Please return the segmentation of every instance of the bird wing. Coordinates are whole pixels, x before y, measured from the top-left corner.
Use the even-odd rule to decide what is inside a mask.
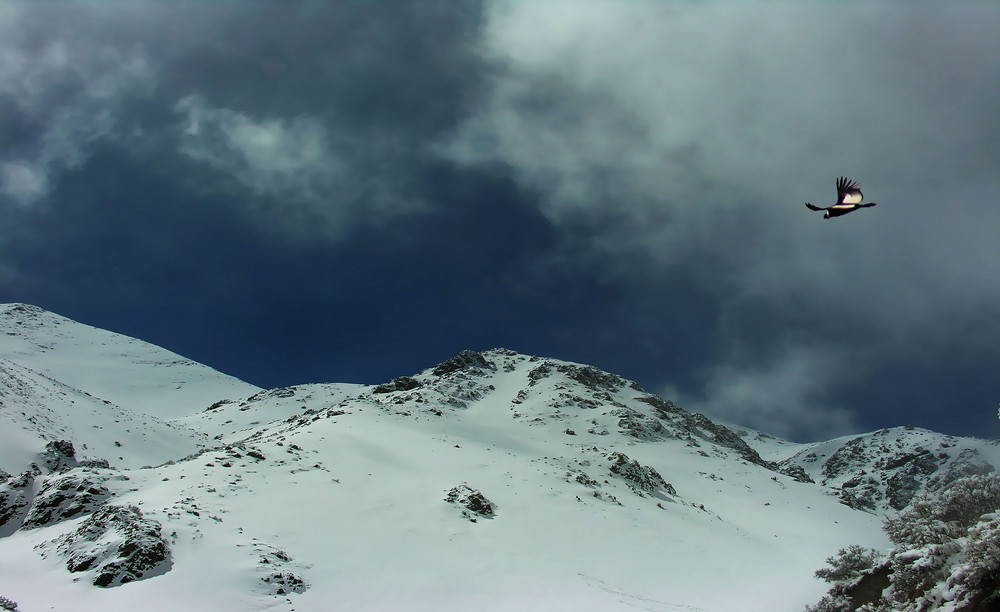
[[[838,204],[857,204],[861,203],[863,199],[863,195],[857,183],[844,177],[840,177],[837,182],[838,198]]]
[[[814,211],[826,210],[826,208],[822,208],[814,205],[810,203],[805,203],[805,206]]]

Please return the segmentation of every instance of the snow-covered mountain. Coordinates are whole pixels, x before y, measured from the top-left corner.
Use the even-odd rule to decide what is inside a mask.
[[[800,610],[827,590],[812,572],[847,544],[886,547],[881,518],[913,491],[935,487],[965,472],[992,469],[1000,457],[993,443],[901,428],[803,446],[721,424],[688,412],[618,376],[583,365],[507,351],[462,352],[435,367],[379,385],[317,384],[263,391],[145,343],[91,328],[30,306],[0,305],[1,472],[0,477],[0,595],[21,603],[21,609],[276,610]]]

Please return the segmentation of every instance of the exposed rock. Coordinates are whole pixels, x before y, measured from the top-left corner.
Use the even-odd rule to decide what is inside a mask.
[[[104,485],[106,478],[93,470],[77,470],[48,477],[35,497],[23,522],[24,528],[37,528],[73,518],[81,514],[93,512],[111,496],[109,489]]]
[[[407,391],[415,389],[421,386],[420,381],[407,376],[401,376],[389,382],[377,386],[373,388],[372,393],[377,394],[383,394],[398,391]]]
[[[575,482],[590,488],[600,487],[600,483],[582,471],[571,470],[567,475],[567,476],[572,478]]]
[[[555,372],[561,373],[571,380],[581,384],[592,391],[612,391],[622,389],[627,383],[622,377],[608,373],[591,366],[557,362],[552,360],[544,360],[528,373],[529,386],[534,385],[550,376]]]
[[[31,471],[26,471],[16,478],[7,474],[0,484],[0,537],[10,535],[20,527],[29,509],[33,497],[34,475]]]
[[[670,495],[676,495],[676,491],[672,485],[666,482],[654,468],[647,466],[642,466],[638,461],[630,459],[626,454],[615,452],[607,456],[611,463],[610,468],[611,473],[620,476],[633,491],[639,494],[646,493],[652,493],[661,488]]]
[[[619,376],[608,373],[591,366],[581,366],[573,364],[560,364],[556,366],[556,370],[564,374],[570,379],[580,383],[592,390],[618,390],[626,385],[626,381]]]
[[[462,511],[462,516],[468,519],[472,522],[476,522],[478,517],[491,518],[496,515],[496,505],[482,494],[481,492],[470,487],[466,483],[452,488],[448,493],[445,502],[456,504],[464,509]]]
[[[280,387],[278,388],[270,389],[261,391],[247,398],[244,403],[249,402],[254,402],[274,398],[287,398],[294,397],[296,393],[296,389],[293,387]]]
[[[50,441],[46,446],[46,450],[41,454],[39,462],[44,469],[49,472],[58,472],[74,468],[78,465],[73,444],[68,440],[60,440],[58,441]]]
[[[307,586],[305,582],[302,578],[291,572],[273,572],[261,578],[261,581],[273,588],[274,595],[284,595],[290,593],[301,593],[307,590]]]
[[[224,406],[228,404],[233,403],[233,400],[227,399],[223,399],[213,403],[209,407],[205,409],[205,412],[217,411]]]
[[[486,359],[482,353],[468,350],[464,350],[454,356],[446,361],[441,363],[434,368],[432,373],[437,376],[443,376],[457,371],[466,370],[476,371],[485,369],[496,370],[496,367],[494,363]]]
[[[617,409],[613,414],[620,417],[619,425],[624,432],[639,439],[648,440],[665,437],[684,439],[698,438],[737,452],[746,461],[773,470],[778,467],[771,462],[766,461],[735,432],[726,427],[713,422],[702,414],[688,412],[669,401],[654,395],[646,394],[635,399],[651,406],[654,412],[650,415],[628,408]]]
[[[239,544],[240,547],[249,546],[258,556],[257,570],[260,576],[260,588],[265,594],[276,597],[296,593],[302,593],[308,589],[308,584],[299,573],[307,567],[293,561],[292,557],[286,551],[261,541],[255,539],[247,544]]]
[[[859,510],[870,511],[876,510],[878,503],[883,497],[878,480],[868,475],[862,473],[841,484],[840,496],[841,502],[848,506]]]
[[[671,438],[678,437],[666,429],[662,421],[654,416],[648,415],[631,408],[621,408],[614,410],[611,414],[619,418],[618,425],[622,432],[637,439],[647,441],[663,438]]]
[[[82,522],[76,530],[40,546],[44,555],[48,546],[55,545],[57,552],[66,558],[66,567],[71,572],[92,572],[92,582],[95,586],[112,587],[166,572],[171,568],[171,557],[169,547],[162,535],[160,522],[144,517],[138,507],[106,505]]]
[[[795,481],[805,483],[814,484],[815,482],[801,466],[797,465],[786,465],[779,468],[779,472],[793,478]]]

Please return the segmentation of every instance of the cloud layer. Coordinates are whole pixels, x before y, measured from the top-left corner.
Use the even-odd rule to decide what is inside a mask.
[[[867,426],[874,401],[912,385],[900,372],[937,370],[942,380],[958,380],[956,363],[1000,364],[1000,278],[991,262],[1000,261],[1000,143],[1000,9],[985,3],[753,5],[551,0],[546,2],[240,3],[149,2],[5,3],[0,8],[0,208],[9,221],[0,228],[0,289],[23,295],[112,295],[125,278],[131,295],[154,294],[194,273],[220,295],[254,295],[261,273],[296,278],[301,286],[286,308],[322,325],[332,303],[370,322],[368,330],[391,329],[405,307],[413,318],[433,318],[491,346],[523,341],[555,356],[593,360],[668,391],[689,407],[790,437],[815,438]],[[831,204],[837,175],[854,177],[877,207],[829,222],[806,210],[802,203]],[[443,336],[430,326],[396,351],[413,363]]]

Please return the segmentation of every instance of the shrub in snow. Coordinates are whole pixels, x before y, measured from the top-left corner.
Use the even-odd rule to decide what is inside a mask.
[[[827,596],[821,599],[816,606],[806,608],[807,612],[840,612],[857,610],[861,601],[873,611],[880,608],[874,607],[885,602],[881,596],[881,592],[888,584],[885,566],[879,563],[881,556],[877,551],[859,546],[853,545],[840,551],[826,560],[830,567],[815,571],[817,577],[833,584]]]
[[[18,604],[12,600],[6,597],[0,596],[0,609],[4,610],[8,612],[18,612]]]
[[[944,588],[944,594],[953,596],[954,600],[967,605],[967,609],[1000,609],[1000,514],[992,514],[982,517],[980,522],[969,530],[968,536],[959,562],[952,572]]]
[[[869,549],[856,545],[852,545],[839,551],[837,555],[828,558],[827,562],[830,567],[821,569],[815,572],[816,577],[832,583],[852,582],[856,580],[865,572],[872,569],[880,559],[882,555],[874,549]]]
[[[54,544],[58,552],[66,558],[67,569],[71,572],[94,571],[93,584],[100,587],[116,586],[166,571],[170,565],[170,552],[168,544],[162,535],[160,522],[144,517],[137,506],[109,506],[101,508],[81,523],[77,529],[40,546],[44,555],[46,546]]]
[[[915,548],[936,544],[944,544],[960,537],[984,515],[1000,509],[1000,476],[992,475],[967,477],[955,481],[937,498],[926,495],[915,499],[908,509],[895,518],[886,519],[884,526],[887,534],[893,543],[910,548]]]
[[[898,516],[885,521],[884,526],[890,539],[896,546],[882,562],[859,547],[842,550],[839,555],[828,560],[830,568],[817,571],[815,575],[835,583],[829,594],[810,610],[817,612],[851,611],[860,609],[873,612],[885,610],[950,610],[967,612],[1000,610],[1000,475],[990,474],[966,477],[955,481],[937,497],[924,494],[914,499],[909,508]]]

